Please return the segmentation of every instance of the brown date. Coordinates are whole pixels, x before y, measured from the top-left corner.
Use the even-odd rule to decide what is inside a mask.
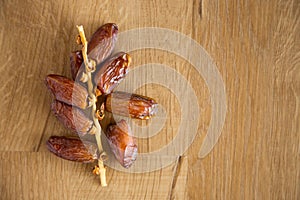
[[[105,60],[111,53],[115,45],[115,43],[117,39],[118,28],[116,24],[112,23],[107,23],[98,28],[94,34],[92,36],[88,43],[87,51],[88,57],[96,61],[97,65],[98,64]]]
[[[97,29],[97,30],[92,36],[88,44],[87,51],[89,59],[90,58],[96,61],[96,64],[99,64],[103,62],[111,53],[115,45],[117,38],[118,29],[117,25],[112,23],[107,23],[109,24],[105,24]],[[75,80],[77,75],[81,76],[84,71],[84,68],[81,68],[83,61],[82,50],[77,50],[79,51],[72,52],[70,56],[71,67],[71,71],[73,80]]]
[[[72,79],[75,80],[79,70],[83,62],[83,60],[82,51],[80,50],[76,51],[75,51],[71,53],[70,57],[71,69]]]
[[[123,167],[128,168],[131,166],[136,159],[138,150],[137,147],[136,142],[132,135],[131,130],[129,126],[125,120],[122,120],[116,124],[108,126],[106,133],[105,133],[108,139],[108,142],[116,158]]]
[[[145,96],[123,92],[116,91],[108,95],[106,99],[105,106],[106,110],[115,114],[123,116],[129,116],[133,118],[142,119],[148,119],[155,115],[157,111],[157,105],[158,105],[154,99]]]
[[[93,125],[93,121],[87,117],[85,115],[80,109],[71,106],[56,100],[55,99],[51,105],[51,109],[59,121],[67,128],[74,132],[78,133],[79,135],[83,135],[87,134],[92,127]]]
[[[79,84],[74,82],[74,81],[67,78],[63,76],[51,74],[46,77],[45,82],[48,88],[52,93],[55,97],[58,100],[67,104],[75,106],[84,109],[88,107],[88,93],[86,89],[82,86]]]
[[[80,162],[87,163],[91,163],[95,161],[98,157],[98,150],[96,145],[90,142],[85,141],[84,143],[78,138],[70,138],[62,136],[51,136],[46,143],[48,150],[57,156],[67,160]]]
[[[103,93],[101,94],[107,94],[111,93],[116,86],[123,80],[125,76],[128,72],[128,68],[130,64],[131,60],[130,56],[123,52],[121,52],[116,55],[104,63],[96,73],[94,77],[94,81],[97,85],[98,89]]]

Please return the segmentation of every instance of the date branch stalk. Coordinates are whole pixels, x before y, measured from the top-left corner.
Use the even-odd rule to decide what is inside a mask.
[[[107,186],[106,179],[106,170],[104,166],[103,159],[106,158],[106,154],[103,150],[103,149],[101,141],[101,127],[99,123],[98,119],[96,115],[97,111],[96,105],[97,99],[95,92],[97,88],[93,84],[92,77],[92,73],[95,71],[96,67],[96,62],[93,60],[89,60],[88,56],[87,55],[87,47],[88,43],[85,36],[84,30],[82,25],[78,26],[77,27],[80,37],[80,41],[82,45],[82,53],[84,61],[85,67],[85,74],[87,78],[87,80],[88,92],[91,104],[91,109],[93,121],[96,128],[95,135],[96,140],[100,155],[98,159],[98,163],[100,175],[100,180],[102,188],[103,187]]]

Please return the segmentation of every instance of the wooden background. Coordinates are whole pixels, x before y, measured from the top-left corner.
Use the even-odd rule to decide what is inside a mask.
[[[0,83],[1,102],[0,107],[0,199],[242,199],[300,199],[300,37],[300,0],[256,0],[230,1],[204,0],[192,1],[170,0],[140,1],[136,0],[118,1],[41,1],[33,0],[29,1],[1,0],[0,5]],[[74,39],[77,33],[74,25],[83,24],[89,36],[98,26],[108,22],[118,23],[121,32],[129,29],[143,27],[162,27],[178,31],[193,38],[206,49],[215,62],[225,83],[227,99],[227,112],[226,119],[219,142],[208,156],[201,160],[197,156],[205,134],[198,134],[190,148],[175,163],[158,171],[141,174],[122,173],[111,169],[107,170],[108,188],[101,188],[97,178],[90,173],[92,166],[62,160],[49,153],[45,147],[45,142],[50,135],[64,135],[69,134],[55,118],[50,111],[51,98],[43,82],[45,76],[50,73],[62,74],[70,77],[69,60],[69,52],[77,48]],[[211,107],[208,90],[202,77],[193,73],[193,69],[178,57],[157,51],[147,50],[139,54],[132,53],[134,67],[142,63],[155,62],[168,64],[181,73],[190,81],[193,87],[203,92],[197,96],[202,112],[198,133],[205,133],[209,125],[211,114]],[[177,99],[170,94],[171,99],[166,98],[167,89],[149,85],[139,89],[138,93],[152,96],[165,106],[171,117],[176,114]],[[174,121],[153,141],[140,141],[141,152],[151,151],[171,141],[178,122]],[[165,92],[163,96],[156,93],[160,90]]]

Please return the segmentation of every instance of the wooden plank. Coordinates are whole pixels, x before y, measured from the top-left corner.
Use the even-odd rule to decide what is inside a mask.
[[[93,164],[84,164],[63,160],[47,152],[0,152],[1,163],[0,174],[0,190],[2,199],[87,199],[85,198],[94,199],[102,198],[115,199],[168,199],[169,194],[176,168],[176,163],[158,171],[140,174],[134,174],[116,171],[108,168],[107,175],[108,187],[102,189],[99,185],[99,179],[91,173]],[[177,176],[178,184],[180,183],[183,191],[184,186],[180,181],[186,177],[187,168],[183,168]],[[183,161],[183,165],[187,166],[187,162]]]
[[[47,73],[52,73],[58,70],[61,74],[65,68],[56,68],[56,66],[64,66],[68,61],[58,55],[67,54],[65,51],[66,45],[66,37],[59,37],[62,35],[47,25],[49,20],[48,16],[41,13],[52,13],[51,8],[48,4],[42,4],[38,2],[35,4],[30,4],[24,1],[19,3],[7,1],[1,7],[1,13],[5,16],[0,18],[1,22],[2,32],[0,40],[3,48],[0,58],[1,64],[1,86],[2,104],[0,111],[3,115],[0,121],[1,140],[6,145],[1,145],[0,150],[33,151],[37,149],[46,123],[49,111],[50,96],[47,92],[44,82],[44,78]]]
[[[3,199],[68,199],[69,186],[72,179],[68,175],[70,169],[76,170],[79,166],[73,165],[69,162],[58,161],[55,157],[45,153],[23,152],[0,152],[1,162],[0,176],[1,178],[0,187],[2,200]]]
[[[207,199],[298,199],[300,190],[299,183],[299,120],[299,68],[299,29],[299,2],[295,1],[283,2],[266,1],[262,2],[256,1],[202,1],[202,17],[200,21],[198,37],[201,42],[215,60],[225,82],[226,88],[228,107],[225,126],[219,142],[211,154],[203,160],[197,159],[197,151],[201,145],[196,140],[187,153],[189,162],[188,185],[188,193],[191,200],[200,198]],[[206,26],[210,31],[204,30]]]

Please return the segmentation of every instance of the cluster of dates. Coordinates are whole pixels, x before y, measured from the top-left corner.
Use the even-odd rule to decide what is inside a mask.
[[[111,112],[118,115],[140,119],[148,119],[155,115],[157,107],[157,103],[151,98],[139,95],[122,92],[113,92],[114,88],[123,80],[128,71],[131,59],[127,53],[120,52],[113,56],[111,54],[116,42],[117,37],[118,27],[114,24],[110,23],[102,26],[95,32],[88,43],[87,50],[88,57],[96,63],[96,69],[90,78],[84,71],[84,56],[81,50],[73,52],[70,55],[72,79],[63,76],[51,74],[46,77],[45,82],[49,90],[53,95],[55,99],[51,105],[51,109],[59,121],[67,128],[82,137],[91,134],[95,134],[96,127],[91,115],[88,111],[94,102],[90,97],[87,85],[87,79],[91,78],[95,88],[93,92],[98,102],[97,109],[94,114],[98,117],[98,120],[102,120],[105,112]],[[100,151],[94,141],[85,141],[84,145],[81,139],[72,137],[58,136],[51,136],[47,142],[47,147],[51,152],[60,157],[68,160],[89,163],[99,159]],[[126,168],[130,167],[136,158],[137,154],[137,146],[136,141],[132,135],[130,127],[124,119],[116,123],[108,125],[104,131],[110,147],[116,158],[121,165]]]

